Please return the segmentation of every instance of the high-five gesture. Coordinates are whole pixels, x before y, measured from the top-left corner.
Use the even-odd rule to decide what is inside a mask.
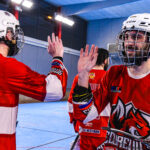
[[[63,57],[64,50],[62,40],[58,38],[59,37],[54,35],[56,34],[52,33],[52,40],[50,36],[48,36],[48,53],[53,57],[60,56],[58,57]]]
[[[95,47],[93,44],[91,47],[90,52],[88,52],[89,50],[89,45],[86,45],[85,52],[84,52],[83,48],[81,48],[79,61],[78,62],[78,71],[79,77],[78,84],[81,86],[88,87],[88,83],[89,75],[88,75],[90,70],[95,66],[97,60],[98,52],[97,54],[98,47]]]

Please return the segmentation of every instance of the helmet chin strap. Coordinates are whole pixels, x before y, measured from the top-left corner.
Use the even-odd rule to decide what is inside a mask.
[[[9,47],[8,56],[12,56],[17,54],[19,50],[16,43],[16,40],[12,40],[12,41],[7,40],[3,37],[4,38],[0,38],[0,41],[2,41]]]

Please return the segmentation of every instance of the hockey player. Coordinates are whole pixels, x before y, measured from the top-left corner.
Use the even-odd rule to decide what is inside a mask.
[[[76,75],[74,79],[70,93],[68,100],[68,110],[70,118],[70,123],[73,123],[75,131],[79,133],[80,137],[79,138],[80,140],[75,143],[77,143],[74,147],[75,150],[77,147],[81,147],[77,149],[85,149],[84,150],[89,148],[93,149],[104,141],[106,136],[106,131],[102,130],[101,131],[101,127],[106,126],[108,126],[108,121],[110,113],[110,105],[108,105],[100,115],[95,119],[91,121],[84,124],[78,120],[75,120],[73,116],[73,110],[72,97],[73,91],[78,81],[78,75]],[[100,82],[102,78],[105,74],[108,67],[109,59],[109,55],[108,51],[102,48],[99,48],[98,51],[98,55],[97,59],[96,64],[89,74],[89,82],[91,87],[91,91],[93,92],[100,86]],[[97,141],[95,142],[92,141]],[[96,100],[98,100],[97,98]]]
[[[18,108],[19,94],[21,94],[46,102],[53,100],[60,100],[64,95],[66,90],[67,76],[67,71],[64,66],[62,61],[63,59],[63,53],[64,51],[62,41],[57,37],[53,34],[51,39],[48,35],[48,52],[53,58],[51,66],[51,70],[48,76],[38,74],[37,72],[33,71],[28,67],[22,63],[13,58],[7,57],[8,56],[14,56],[19,52],[22,47],[23,43],[23,33],[20,28],[18,20],[9,12],[0,10],[0,150],[16,150],[16,140],[15,136],[16,128],[16,121]]]
[[[111,150],[119,149],[123,150],[136,149],[145,150],[150,149],[150,83],[150,19],[150,14],[145,13],[143,14],[136,14],[131,16],[123,23],[122,30],[118,37],[119,49],[120,56],[124,63],[124,65],[115,66],[111,67],[102,80],[100,88],[93,94],[90,89],[88,82],[88,74],[89,70],[93,67],[96,61],[96,50],[93,54],[94,45],[92,48],[92,50],[88,55],[88,47],[83,54],[83,49],[80,54],[80,58],[78,64],[78,73],[79,75],[78,84],[75,88],[73,95],[73,101],[76,112],[74,112],[74,117],[79,120],[84,120],[90,117],[92,111],[94,111],[96,116],[101,112],[106,105],[110,102],[111,106],[111,110],[109,126],[109,131],[107,136],[107,140],[102,144],[97,147],[97,149],[113,149]],[[116,131],[123,131],[130,136],[123,136],[121,132],[118,135]],[[92,102],[94,98],[99,98],[99,101]]]

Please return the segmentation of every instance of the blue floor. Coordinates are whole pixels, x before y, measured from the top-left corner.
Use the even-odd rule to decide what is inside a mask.
[[[31,150],[29,149],[38,150],[50,150],[48,149],[57,150],[70,150],[70,146],[72,141],[74,141],[76,135],[74,132],[73,126],[69,123],[69,117],[67,111],[67,103],[66,101],[62,101],[60,102],[39,103],[20,104],[19,106],[18,115],[18,122],[16,135],[17,141],[17,150]]]

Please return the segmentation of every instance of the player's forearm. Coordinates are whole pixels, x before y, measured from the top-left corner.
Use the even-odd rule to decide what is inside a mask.
[[[94,105],[93,101],[93,97],[90,87],[90,85],[88,89],[84,87],[79,86],[77,85],[74,90],[73,98],[73,102],[74,116],[75,120],[78,120],[84,123],[84,124],[94,119],[98,116],[98,112],[95,106]]]
[[[65,96],[65,95],[67,84],[68,73],[62,61],[60,61],[62,60],[55,57],[52,62],[52,65],[50,73],[47,77],[46,80],[46,93],[45,100],[43,101],[59,100]]]

